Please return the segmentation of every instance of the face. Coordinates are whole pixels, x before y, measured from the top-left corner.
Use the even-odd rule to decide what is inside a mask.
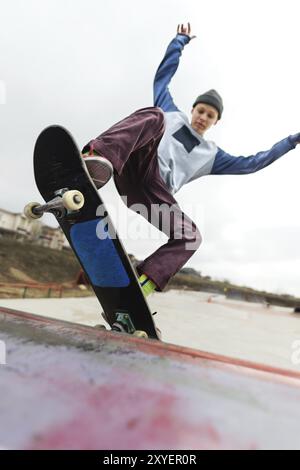
[[[191,127],[199,134],[203,136],[204,134],[211,126],[216,124],[218,120],[218,114],[217,110],[213,107],[204,103],[199,103],[191,110]]]

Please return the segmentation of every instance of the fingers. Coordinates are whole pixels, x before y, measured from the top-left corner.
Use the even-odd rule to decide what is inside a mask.
[[[187,23],[187,27],[184,26],[184,24],[179,24],[177,27],[177,33],[181,34],[185,34],[190,35],[191,30],[191,26],[189,22]]]
[[[179,24],[177,27],[177,33],[184,33],[186,29],[187,28],[184,28],[183,24]]]

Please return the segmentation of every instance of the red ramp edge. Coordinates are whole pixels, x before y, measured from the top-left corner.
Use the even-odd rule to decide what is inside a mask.
[[[0,448],[17,449],[247,449],[300,449],[299,425],[300,373],[177,346],[115,333],[110,333],[90,327],[57,320],[0,307],[0,340],[6,344],[7,365],[0,365]]]

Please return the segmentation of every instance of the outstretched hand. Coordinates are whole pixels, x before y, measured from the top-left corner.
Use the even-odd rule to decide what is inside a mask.
[[[191,28],[190,23],[187,23],[187,27],[186,28],[183,24],[179,24],[177,28],[177,34],[182,34],[187,36],[191,39],[196,38],[196,36],[195,35],[191,35]]]
[[[294,136],[294,141],[295,145],[296,145],[300,144],[300,133],[296,134]]]

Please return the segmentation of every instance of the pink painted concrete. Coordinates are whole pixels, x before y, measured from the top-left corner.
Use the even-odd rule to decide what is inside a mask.
[[[277,369],[167,344],[104,332],[96,329],[1,308],[0,313],[0,340],[5,342],[7,349],[7,365],[0,365],[0,448],[17,449],[244,449],[300,448],[299,425],[300,373]]]

